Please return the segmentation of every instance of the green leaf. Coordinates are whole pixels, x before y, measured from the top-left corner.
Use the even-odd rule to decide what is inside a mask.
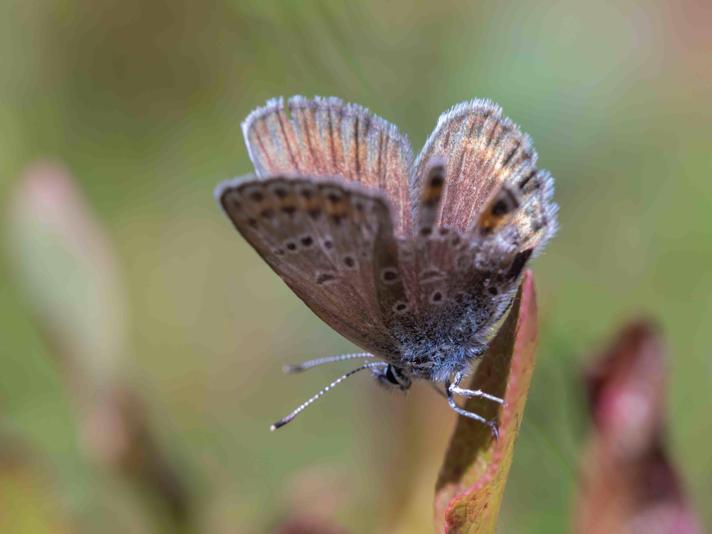
[[[521,422],[534,365],[537,340],[537,310],[533,276],[527,272],[508,317],[475,371],[470,385],[471,389],[480,389],[505,399],[504,407],[482,399],[469,399],[464,407],[489,419],[497,417],[500,438],[494,439],[488,427],[465,418],[459,419],[444,460],[436,487],[435,506],[435,520],[437,531],[449,534],[487,534],[495,532],[500,506],[512,460],[514,446]]]

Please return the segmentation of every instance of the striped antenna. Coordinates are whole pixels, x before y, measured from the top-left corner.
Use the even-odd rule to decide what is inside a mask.
[[[299,406],[289,414],[270,426],[270,430],[273,431],[285,425],[291,421],[305,409],[337,385],[351,376],[365,369],[371,369],[387,367],[387,363],[378,361],[380,362],[369,362],[344,374],[325,387],[316,394]]]
[[[287,365],[283,366],[283,372],[289,374],[301,372],[325,364],[355,359],[374,358],[373,354],[363,352],[361,353],[352,353],[336,355],[309,360],[298,364]]]

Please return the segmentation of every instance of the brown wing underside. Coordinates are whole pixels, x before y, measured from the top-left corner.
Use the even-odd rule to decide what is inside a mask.
[[[392,358],[397,349],[384,321],[385,308],[402,297],[403,283],[384,283],[383,273],[393,273],[400,279],[396,258],[397,250],[387,201],[380,195],[338,179],[272,177],[264,179],[248,178],[226,183],[217,192],[222,206],[237,229],[293,291],[322,319],[340,333],[358,345],[384,358]]]

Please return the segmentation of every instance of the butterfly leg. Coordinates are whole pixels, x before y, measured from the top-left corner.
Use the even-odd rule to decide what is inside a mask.
[[[504,405],[504,400],[500,398],[482,391],[483,390],[473,390],[461,388],[459,386],[464,377],[463,373],[460,372],[456,374],[455,379],[448,387],[449,393],[467,398],[483,398],[495,402],[500,405]]]
[[[496,420],[488,420],[478,414],[466,410],[457,405],[449,386],[446,390],[448,403],[452,410],[460,415],[477,421],[489,427],[490,430],[494,439],[498,439],[499,434]]]

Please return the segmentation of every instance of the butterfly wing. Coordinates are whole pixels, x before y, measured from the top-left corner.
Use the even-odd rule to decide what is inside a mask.
[[[388,201],[383,195],[340,179],[277,176],[264,178],[247,177],[222,184],[216,192],[219,202],[236,228],[270,266],[319,317],[351,341],[385,359],[393,358],[397,347],[383,321],[385,308],[393,305],[402,286],[396,258],[397,250]]]
[[[243,133],[258,178],[283,174],[322,177],[338,176],[365,186],[383,191],[391,203],[396,231],[402,234],[410,225],[411,210],[408,189],[408,179],[412,158],[412,150],[406,137],[393,125],[358,105],[345,103],[334,97],[308,99],[296,95],[286,101],[281,98],[269,101],[266,105],[253,111],[243,123]]]
[[[469,337],[474,344],[487,344],[511,304],[527,260],[538,253],[555,232],[557,207],[553,201],[553,180],[549,174],[536,168],[537,156],[527,135],[523,134],[495,105],[485,101],[473,101],[458,105],[443,115],[418,158],[411,179],[414,229],[412,242],[402,244],[402,248],[411,248],[413,253],[401,255],[411,260],[404,265],[408,294],[412,295],[420,324],[432,324],[431,329],[448,332],[451,337],[466,343]]]
[[[537,155],[528,136],[522,133],[512,121],[502,115],[500,107],[486,100],[473,100],[458,104],[440,116],[435,129],[416,160],[410,179],[410,186],[414,210],[418,210],[418,196],[422,190],[429,163],[435,158],[444,159],[446,171],[445,181],[447,185],[442,201],[446,208],[441,211],[437,224],[463,232],[471,229],[479,213],[501,183],[517,180],[526,182],[529,172],[535,171]]]

